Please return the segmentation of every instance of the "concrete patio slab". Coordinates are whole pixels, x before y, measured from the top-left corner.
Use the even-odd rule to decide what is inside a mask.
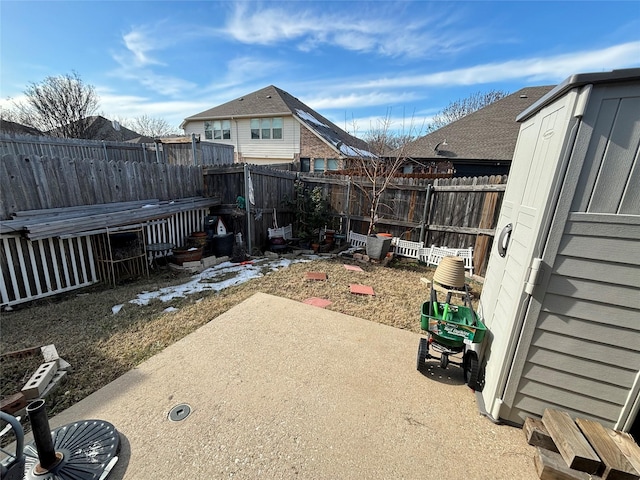
[[[496,425],[479,414],[473,393],[463,384],[461,368],[451,367],[442,371],[435,360],[431,369],[422,375],[415,367],[419,335],[270,295],[258,293],[72,407],[49,420],[51,428],[80,420],[95,419],[110,421],[122,435],[122,452],[110,479],[298,478],[311,479],[537,479],[533,464],[534,448],[527,445],[521,429]],[[169,421],[168,414],[174,406],[187,403],[193,411],[183,421]]]

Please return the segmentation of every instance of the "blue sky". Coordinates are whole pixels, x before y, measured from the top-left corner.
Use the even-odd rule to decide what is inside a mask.
[[[95,86],[100,97],[100,112],[109,118],[160,117],[177,126],[186,117],[272,84],[284,89],[346,130],[360,134],[376,126],[376,119],[388,117],[394,129],[420,129],[433,115],[453,101],[493,89],[514,92],[526,86],[558,84],[571,74],[640,66],[640,1],[500,1],[496,2],[396,1],[199,2],[187,1],[46,1],[0,1],[0,6],[0,98],[19,97],[29,82],[38,82],[48,76],[77,71],[85,82]]]

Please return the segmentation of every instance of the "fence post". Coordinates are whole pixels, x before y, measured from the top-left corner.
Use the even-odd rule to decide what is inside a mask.
[[[422,219],[420,231],[419,241],[424,243],[426,235],[426,231],[428,228],[428,221],[430,214],[430,204],[432,192],[432,184],[428,184],[426,189],[425,202]]]
[[[249,197],[249,167],[247,163],[244,163],[244,169],[245,201],[245,206],[247,214],[247,233],[246,237],[248,250],[250,257],[252,254],[252,243],[251,220],[251,211]]]
[[[107,161],[109,161],[108,154],[105,141],[103,139],[102,144],[104,152],[106,162]]]
[[[339,232],[347,235],[347,239],[351,228],[351,217],[350,204],[351,182],[351,176],[347,176],[347,196],[346,203],[347,223],[347,228],[345,232]]]
[[[160,164],[161,163],[159,157],[159,147],[160,141],[159,139],[155,139],[154,141],[155,147],[156,159],[156,163]]]
[[[192,133],[191,137],[192,143],[192,150],[193,160],[193,164],[196,165],[198,164],[197,159],[197,150],[196,146],[195,133]]]
[[[146,145],[147,144],[143,143],[141,145],[143,153],[143,158],[145,163],[147,163],[147,156]]]

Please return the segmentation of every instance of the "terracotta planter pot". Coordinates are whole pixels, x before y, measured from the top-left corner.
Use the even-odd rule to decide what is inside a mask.
[[[205,248],[207,244],[207,233],[203,231],[199,231],[197,232],[193,232],[187,239],[187,243],[192,246],[199,248]]]
[[[199,261],[202,259],[203,251],[202,247],[198,248],[190,247],[180,247],[173,249],[173,256],[174,260],[178,265],[182,265],[186,262],[195,261]]]

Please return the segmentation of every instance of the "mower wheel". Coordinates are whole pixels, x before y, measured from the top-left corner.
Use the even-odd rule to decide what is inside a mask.
[[[421,338],[419,344],[417,356],[417,370],[420,371],[425,367],[425,362],[428,357],[428,344],[426,338]]]
[[[446,353],[441,353],[440,362],[440,366],[441,368],[446,369],[449,363],[449,355]]]
[[[475,351],[470,350],[465,353],[463,363],[464,379],[466,384],[473,390],[479,390],[480,386],[480,367],[478,357]]]

